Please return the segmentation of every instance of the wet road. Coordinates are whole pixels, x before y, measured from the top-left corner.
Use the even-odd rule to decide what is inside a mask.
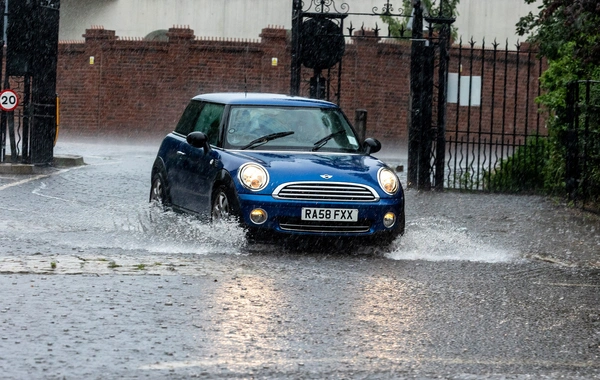
[[[278,246],[246,244],[242,231],[231,225],[207,226],[187,216],[163,213],[148,205],[149,171],[157,146],[125,145],[97,145],[59,142],[56,152],[84,155],[87,166],[50,172],[41,176],[0,178],[0,306],[0,371],[4,378],[154,378],[448,378],[459,379],[600,378],[600,223],[596,217],[570,210],[541,197],[476,194],[407,192],[407,234],[389,248],[363,247],[351,250],[334,246],[309,251]]]

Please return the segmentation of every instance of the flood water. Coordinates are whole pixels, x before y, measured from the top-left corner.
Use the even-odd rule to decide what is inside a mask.
[[[58,143],[55,155],[68,154],[83,155],[86,166],[58,170],[43,178],[32,177],[30,182],[15,186],[29,194],[13,195],[13,202],[5,202],[1,212],[11,214],[10,218],[3,218],[6,230],[12,234],[11,239],[25,244],[12,244],[16,253],[42,240],[50,247],[71,247],[76,250],[114,249],[170,254],[246,254],[257,251],[257,247],[248,246],[243,230],[233,223],[207,224],[192,216],[163,211],[148,203],[150,170],[157,150],[157,144],[101,144],[69,141]],[[394,260],[429,260],[433,261],[458,260],[489,262],[506,262],[519,259],[519,252],[512,248],[499,247],[472,234],[464,224],[436,214],[422,214],[413,207],[413,198],[420,195],[410,189],[406,192],[407,214],[406,234],[388,247],[361,247],[353,253],[375,253]],[[394,167],[405,164],[404,153],[396,154],[388,148],[381,156]],[[280,245],[260,245],[261,250],[286,250]],[[405,170],[398,173],[404,186],[406,182]],[[3,195],[15,190],[4,186]],[[333,245],[330,253],[336,253]]]
[[[0,175],[0,286],[7,290],[0,306],[0,371],[8,378],[210,378],[447,378],[460,379],[599,378],[599,349],[600,224],[595,217],[570,209],[553,200],[535,196],[449,192],[406,191],[406,234],[387,247],[346,245],[333,241],[315,245],[249,244],[242,229],[234,223],[206,224],[191,216],[166,212],[149,202],[150,170],[159,144],[60,142],[55,153],[83,155],[87,165],[23,177]],[[402,157],[387,156],[393,166],[402,163]]]

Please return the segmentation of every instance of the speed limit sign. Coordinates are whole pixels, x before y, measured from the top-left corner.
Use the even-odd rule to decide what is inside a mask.
[[[1,92],[0,93],[0,108],[4,111],[13,111],[17,108],[19,100],[17,94],[12,90],[8,89]]]

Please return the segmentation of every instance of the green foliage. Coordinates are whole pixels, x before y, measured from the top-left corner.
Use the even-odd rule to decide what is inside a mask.
[[[484,188],[489,191],[508,192],[532,192],[539,193],[547,190],[546,183],[546,178],[548,167],[547,152],[549,148],[547,138],[542,136],[530,136],[525,145],[517,147],[512,156],[506,158],[500,161],[500,164],[492,172],[485,171],[483,176]]]
[[[552,114],[562,113],[566,105],[567,83],[578,79],[578,73],[580,69],[579,63],[573,56],[574,43],[570,42],[559,48],[560,56],[553,60],[549,61],[548,68],[540,77],[542,88],[546,91],[536,100],[541,104]]]
[[[441,15],[440,12],[440,6],[435,4],[432,5],[432,0],[422,0],[422,3],[425,10],[423,15],[429,15],[433,17],[439,16],[446,17],[458,17],[457,5],[460,3],[460,0],[450,0],[444,1]],[[389,15],[381,15],[382,21],[388,24],[391,36],[396,37],[410,37],[411,31],[408,27],[409,18],[407,17],[396,18]],[[413,9],[412,0],[403,0],[401,13],[407,16],[411,16]],[[458,30],[455,26],[451,26],[451,37],[456,40],[458,35]],[[435,31],[439,31],[439,25],[433,27]]]
[[[585,168],[583,168],[581,175],[581,182],[578,197],[596,203],[595,209],[600,208],[600,83],[590,84],[588,93],[586,83],[579,83],[580,101],[580,112],[578,121],[579,131],[578,142],[579,140],[579,151],[580,157],[585,158]],[[594,73],[595,79],[600,80],[600,68],[597,68]]]
[[[592,67],[600,64],[600,31],[598,27],[600,23],[600,7],[597,0],[542,0],[542,4],[539,8],[540,12],[536,14],[530,13],[519,21],[516,26],[518,35],[531,34],[528,40],[539,46],[541,54],[551,60],[559,59],[563,54],[561,47],[568,43],[574,43],[572,55],[583,66]],[[525,0],[529,4],[534,3],[538,0]]]
[[[597,0],[543,0],[538,14],[530,13],[517,23],[517,33],[521,35],[529,33],[528,41],[539,47],[540,55],[548,59],[548,67],[540,79],[544,93],[537,100],[548,114],[548,135],[547,158],[543,172],[544,191],[552,193],[565,193],[565,174],[566,144],[565,134],[569,126],[566,101],[568,83],[579,80],[600,80],[600,7]],[[589,170],[582,179],[590,186],[591,194],[600,193],[600,174],[597,168],[600,162],[597,157],[598,152],[592,148],[600,145],[600,123],[597,116],[590,113],[593,108],[583,106],[580,123],[586,121],[589,132],[586,141],[580,137],[580,144],[586,142],[590,148],[585,152]],[[576,101],[600,106],[600,86],[594,86],[589,99],[584,100],[582,96]],[[537,0],[523,0],[530,5]],[[514,164],[510,162],[505,162],[507,167]]]
[[[384,15],[380,17],[384,23],[388,24],[389,31],[390,35],[397,38],[406,37],[410,37],[410,30],[407,29],[407,25],[408,19],[402,18],[404,19],[398,19],[388,15]]]
[[[541,83],[545,92],[536,100],[547,110],[549,117],[547,123],[549,138],[549,161],[546,176],[546,189],[553,193],[564,192],[565,160],[567,152],[565,134],[570,125],[567,119],[566,101],[568,84],[579,79],[579,73],[580,66],[574,55],[574,43],[570,42],[560,49],[561,56],[549,62],[548,68],[541,77]],[[592,109],[583,107],[580,117],[580,125],[584,125],[587,114],[588,127],[592,137],[600,132],[599,118],[589,113]],[[600,86],[596,85],[592,87],[588,104],[599,106],[600,102]],[[585,74],[590,80],[600,80],[600,68],[596,67]],[[585,96],[585,90],[581,88],[579,102],[583,101]],[[587,151],[588,161],[593,160],[593,151]],[[599,176],[590,183],[599,183]]]
[[[478,179],[474,172],[469,168],[468,168],[462,172],[459,176],[458,178],[459,184],[459,188],[462,189],[467,189],[469,190],[478,189],[480,184],[479,183]]]

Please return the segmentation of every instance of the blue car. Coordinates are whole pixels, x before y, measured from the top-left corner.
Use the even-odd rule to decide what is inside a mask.
[[[152,168],[150,201],[162,203],[166,208],[200,215],[207,220],[218,220],[227,217],[236,217],[252,236],[297,236],[373,238],[377,241],[390,242],[405,231],[404,193],[400,181],[392,169],[371,155],[382,148],[377,140],[369,138],[362,142],[337,104],[319,100],[274,94],[238,93],[215,93],[195,96],[189,103],[175,129],[164,138]]]

